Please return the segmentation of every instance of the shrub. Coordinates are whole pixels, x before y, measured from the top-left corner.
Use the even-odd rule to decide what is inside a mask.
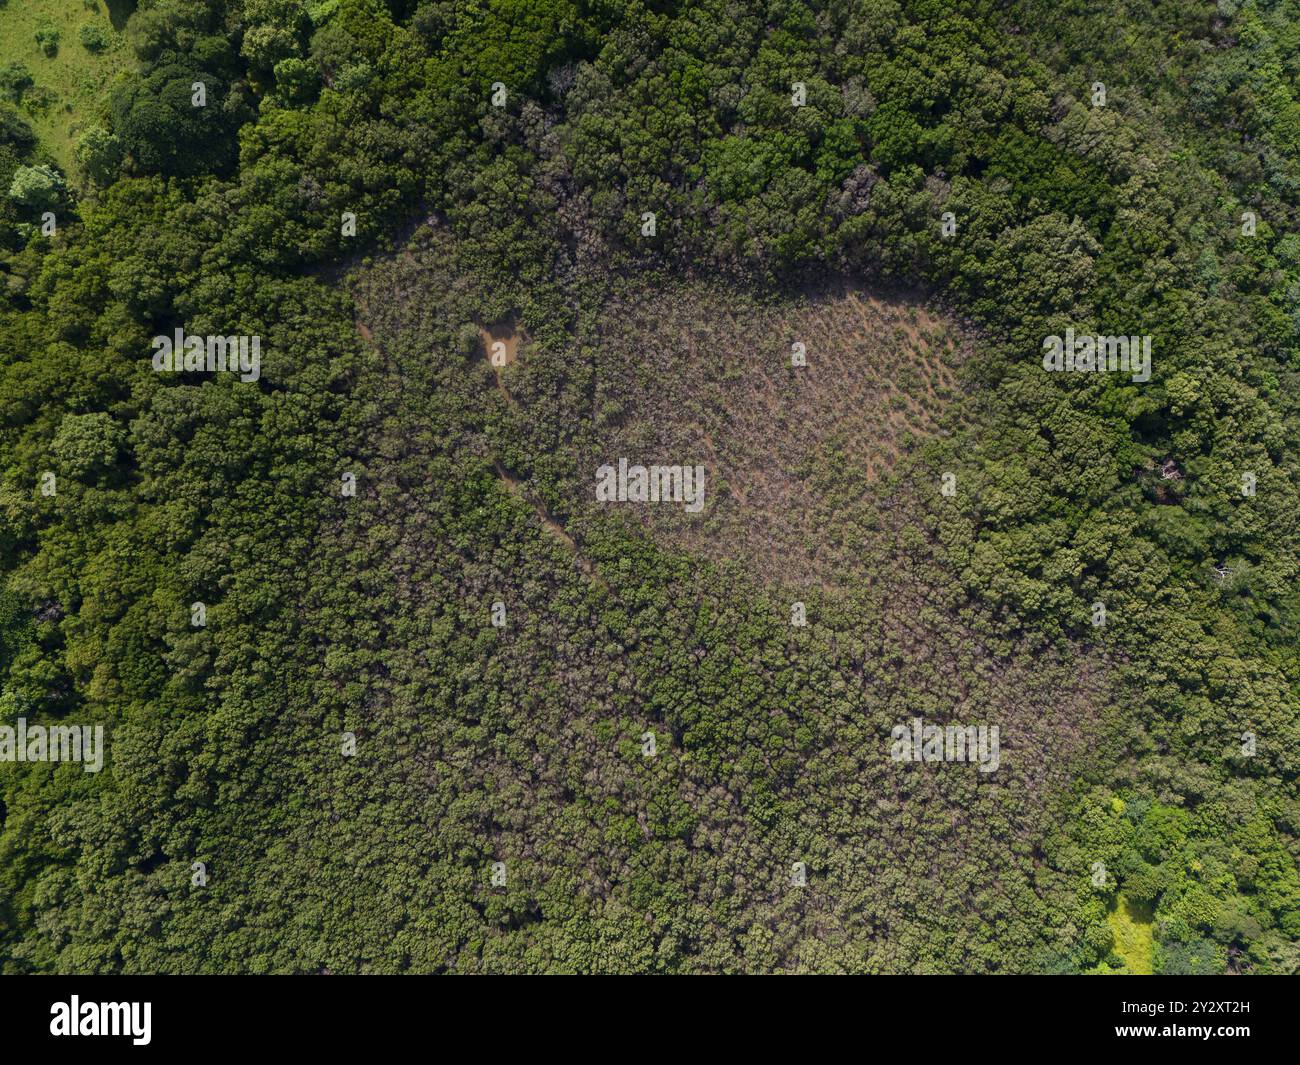
[[[102,52],[110,43],[109,36],[101,25],[93,22],[89,22],[82,25],[79,30],[79,38],[82,45],[89,51],[93,53]]]
[[[46,57],[53,57],[57,54],[60,37],[60,31],[53,26],[43,25],[36,30],[35,39]]]
[[[15,62],[0,65],[0,97],[14,104],[18,104],[26,90],[32,87],[34,83],[32,75],[22,63]]]

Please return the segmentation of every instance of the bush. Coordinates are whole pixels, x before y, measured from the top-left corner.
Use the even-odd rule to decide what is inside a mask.
[[[82,25],[79,30],[79,38],[82,45],[89,51],[97,54],[107,48],[110,42],[109,36],[102,26],[97,23],[91,22]]]
[[[35,31],[35,39],[46,57],[53,57],[57,54],[60,37],[60,33],[58,29],[48,25],[43,25]]]
[[[24,92],[34,84],[32,75],[22,63],[15,62],[0,65],[0,97],[5,99],[14,104],[19,104]]]

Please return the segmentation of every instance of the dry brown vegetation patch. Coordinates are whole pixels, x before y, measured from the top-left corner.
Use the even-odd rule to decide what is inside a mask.
[[[968,343],[954,325],[925,303],[875,295],[847,285],[767,301],[718,285],[695,283],[613,299],[603,310],[594,340],[597,366],[593,419],[599,445],[594,465],[628,463],[705,466],[705,507],[698,515],[668,503],[624,506],[631,519],[643,523],[660,542],[712,558],[736,559],[750,564],[764,579],[809,580],[832,586],[856,571],[868,537],[881,526],[879,510],[902,488],[888,477],[906,453],[940,431],[944,407],[956,394]],[[792,365],[799,344],[807,365]]]

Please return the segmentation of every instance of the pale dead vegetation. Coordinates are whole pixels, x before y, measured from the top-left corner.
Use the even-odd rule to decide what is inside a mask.
[[[955,328],[930,307],[875,295],[846,286],[767,303],[720,286],[694,284],[612,300],[600,317],[594,423],[599,444],[591,468],[623,458],[645,464],[706,466],[706,508],[698,515],[666,503],[623,507],[665,544],[709,557],[743,561],[765,579],[840,585],[859,571],[867,539],[883,531],[877,506],[900,489],[888,479],[902,457],[923,440],[940,432],[940,415],[958,388],[958,369],[969,347]],[[807,366],[792,366],[793,344],[804,344]]]

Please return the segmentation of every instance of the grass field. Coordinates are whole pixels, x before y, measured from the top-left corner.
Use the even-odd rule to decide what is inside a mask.
[[[113,76],[130,64],[131,54],[121,30],[135,0],[9,0],[0,0],[0,67],[19,62],[31,74],[34,84],[23,92],[19,107],[39,138],[42,146],[65,172],[74,174],[73,148],[80,131],[91,122]],[[98,54],[83,45],[79,33],[84,24],[98,25],[107,44]],[[44,26],[58,30],[57,54],[47,56],[35,36]]]
[[[1154,950],[1154,935],[1153,914],[1151,908],[1137,905],[1121,897],[1107,918],[1115,938],[1115,953],[1123,960],[1127,973],[1134,975],[1149,975],[1153,973]]]

